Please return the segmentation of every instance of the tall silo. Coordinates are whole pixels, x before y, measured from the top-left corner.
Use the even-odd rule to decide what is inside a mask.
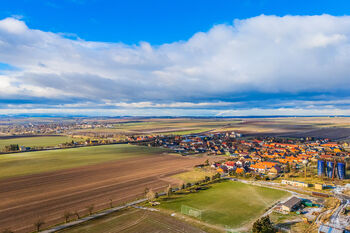
[[[330,178],[332,178],[333,174],[333,170],[334,162],[328,161],[327,164],[327,176]]]
[[[341,179],[345,179],[345,164],[342,162],[338,162],[337,165],[337,170],[338,178]]]
[[[318,160],[318,167],[317,172],[318,170],[318,176],[320,176],[320,177],[324,175],[325,173],[325,162],[322,160]]]

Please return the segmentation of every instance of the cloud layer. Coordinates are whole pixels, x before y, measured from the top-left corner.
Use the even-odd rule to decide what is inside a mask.
[[[216,25],[207,32],[199,32],[187,41],[180,41],[159,46],[153,46],[146,42],[135,45],[86,41],[79,38],[73,39],[61,34],[42,31],[28,28],[24,21],[14,18],[7,18],[0,21],[0,62],[13,68],[0,71],[0,104],[2,111],[15,112],[58,112],[67,110],[83,112],[130,115],[183,115],[227,115],[256,114],[260,112],[275,114],[281,112],[307,114],[347,114],[350,104],[350,16],[337,17],[328,15],[314,16],[286,16],[282,17],[261,15],[257,17],[241,20],[236,20],[230,25]]]

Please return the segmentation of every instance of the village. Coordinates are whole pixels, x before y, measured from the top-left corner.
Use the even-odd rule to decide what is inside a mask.
[[[304,222],[317,224],[320,232],[349,232],[350,218],[350,198],[349,194],[350,186],[347,174],[350,156],[348,142],[334,142],[328,139],[303,138],[299,139],[277,138],[272,137],[256,138],[244,138],[241,134],[233,132],[193,135],[156,137],[148,146],[152,146],[168,148],[185,156],[201,153],[215,156],[220,155],[225,157],[221,162],[199,165],[199,167],[209,166],[224,178],[247,183],[280,189],[288,190],[294,194],[291,198],[275,205],[267,212],[274,212],[282,214],[297,213]],[[338,203],[331,209],[325,208],[324,198],[333,198],[334,203]]]

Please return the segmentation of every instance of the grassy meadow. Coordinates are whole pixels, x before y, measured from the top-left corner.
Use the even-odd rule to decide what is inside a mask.
[[[206,175],[210,177],[216,174],[216,173],[214,170],[210,169],[194,168],[193,170],[186,172],[174,175],[172,177],[182,181],[185,183],[189,183],[187,182],[193,183],[204,179]]]
[[[73,140],[76,141],[82,140],[78,138],[74,138],[67,136],[39,136],[37,137],[22,137],[7,139],[0,139],[0,151],[7,145],[14,144],[18,144],[19,146],[36,147],[53,147],[63,143],[70,142]]]
[[[267,188],[245,184],[239,182],[225,181],[220,183],[212,184],[209,189],[200,191],[196,193],[178,195],[172,198],[162,201],[160,207],[169,210],[181,213],[181,206],[184,205],[192,207],[197,209],[202,210],[201,220],[210,224],[219,225],[223,227],[236,228],[250,222],[263,214],[265,209],[273,204],[278,200],[285,197],[288,197],[289,193],[283,191]]]
[[[152,154],[164,152],[166,149],[162,149],[123,144],[116,144],[112,145],[95,146],[76,148],[45,151],[40,151],[0,155],[0,178],[10,177],[15,176],[33,174],[70,168],[101,163],[109,161],[124,159],[128,158],[152,155]]]
[[[141,120],[138,122],[122,122],[118,124],[114,124],[113,128],[105,129],[87,129],[79,130],[75,131],[76,134],[90,132],[106,132],[110,133],[131,134],[162,134],[169,135],[167,134],[181,135],[199,133],[223,127],[229,125],[233,124],[234,125],[242,121],[239,120],[225,119],[226,120],[208,119],[194,119],[181,118],[177,119],[153,119]]]

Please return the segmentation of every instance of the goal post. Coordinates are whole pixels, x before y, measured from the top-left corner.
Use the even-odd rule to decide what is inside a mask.
[[[201,219],[202,215],[202,210],[197,209],[186,205],[181,205],[181,213],[185,215],[191,216],[196,218]]]

